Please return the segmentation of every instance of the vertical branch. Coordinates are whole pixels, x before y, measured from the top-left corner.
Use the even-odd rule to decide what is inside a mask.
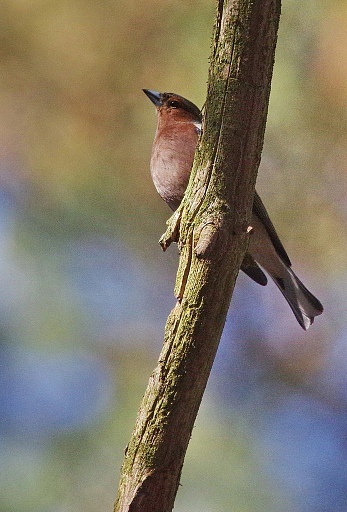
[[[194,423],[213,362],[223,328],[235,281],[246,249],[256,175],[262,150],[280,10],[280,0],[219,0],[213,38],[214,42],[210,62],[208,93],[202,140],[197,152],[188,189],[178,214],[174,216],[162,240],[162,246],[167,247],[179,231],[180,259],[176,285],[177,304],[167,319],[164,344],[157,367],[150,378],[138,415],[133,433],[125,454],[115,512],[166,512],[172,510],[186,451]]]

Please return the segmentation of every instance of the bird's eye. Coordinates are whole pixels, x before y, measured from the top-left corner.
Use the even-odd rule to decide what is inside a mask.
[[[179,102],[175,101],[176,100],[172,100],[168,102],[169,107],[174,108],[178,108],[179,106]]]

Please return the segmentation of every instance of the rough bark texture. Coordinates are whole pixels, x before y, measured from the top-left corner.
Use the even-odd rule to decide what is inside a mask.
[[[195,159],[192,175],[186,196],[179,209],[169,222],[167,231],[160,241],[164,249],[179,237],[180,259],[175,292],[178,302],[167,320],[164,343],[157,367],[150,378],[138,415],[133,434],[126,451],[115,509],[116,512],[167,512],[172,510],[187,447],[223,328],[234,285],[248,242],[248,228],[253,198],[256,175],[262,150],[280,10],[280,0],[220,0],[218,4],[209,74],[208,94],[202,140]]]

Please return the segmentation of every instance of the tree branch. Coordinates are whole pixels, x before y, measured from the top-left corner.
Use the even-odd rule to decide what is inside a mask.
[[[210,63],[208,93],[202,139],[196,154],[192,174],[186,195],[179,209],[169,221],[167,230],[160,241],[164,249],[179,237],[180,258],[175,290],[178,301],[167,320],[164,343],[157,367],[150,378],[138,415],[133,433],[125,454],[115,512],[167,512],[172,510],[178,486],[186,450],[222,332],[234,285],[247,245],[256,176],[262,150],[280,10],[280,0],[219,0],[214,33],[214,41]]]

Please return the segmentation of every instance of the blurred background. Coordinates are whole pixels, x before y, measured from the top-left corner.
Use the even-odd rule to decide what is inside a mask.
[[[125,446],[130,438],[140,400],[159,355],[166,317],[174,305],[173,289],[178,257],[176,247],[162,254],[157,242],[171,213],[155,192],[149,173],[150,152],[156,124],[154,108],[142,92],[142,88],[177,92],[201,106],[204,102],[215,4],[212,0],[116,0],[3,0],[0,24],[0,440],[0,512],[91,512],[112,510]],[[240,274],[219,350],[188,451],[175,508],[182,512],[347,512],[347,246],[347,4],[340,0],[284,0],[263,158],[257,186],[290,256],[296,272],[325,306],[325,312],[307,333],[301,330],[283,298],[271,283],[264,289]]]

